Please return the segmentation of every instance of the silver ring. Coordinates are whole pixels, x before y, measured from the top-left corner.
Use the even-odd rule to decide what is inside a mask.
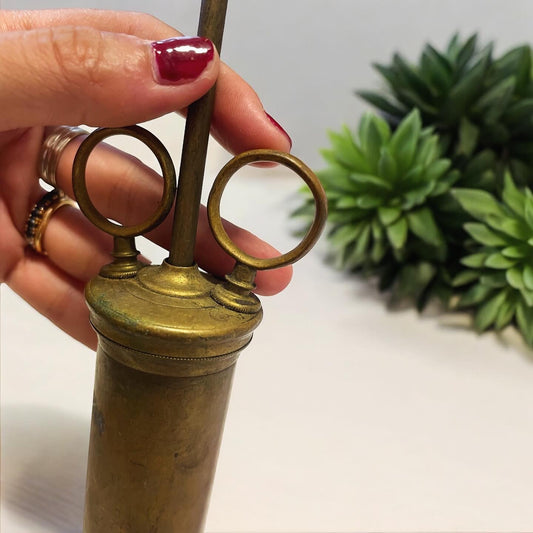
[[[41,150],[41,155],[39,159],[39,166],[37,170],[37,175],[47,183],[53,187],[57,187],[56,173],[61,155],[69,143],[76,137],[90,134],[85,130],[79,127],[65,126],[56,126],[44,139]]]

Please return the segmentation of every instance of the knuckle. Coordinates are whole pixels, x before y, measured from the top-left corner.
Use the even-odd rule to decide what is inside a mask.
[[[104,38],[101,32],[93,28],[83,27],[59,27],[50,29],[50,41],[53,60],[61,76],[68,85],[76,87],[88,83],[101,85],[105,67],[105,53]]]

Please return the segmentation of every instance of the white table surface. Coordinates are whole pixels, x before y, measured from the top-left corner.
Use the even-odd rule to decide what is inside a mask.
[[[283,294],[263,299],[265,317],[250,347],[242,354],[238,364],[206,529],[212,532],[497,531],[533,531],[533,356],[512,331],[478,336],[445,315],[418,315],[414,310],[388,311],[385,298],[365,282],[334,270],[324,262],[324,242],[296,266],[293,282]],[[2,451],[1,531],[8,533],[80,533],[95,355],[57,330],[5,287],[1,291],[1,395]],[[245,169],[237,187],[231,188],[227,206],[246,227],[256,229],[286,251],[294,243],[285,214],[292,209],[297,180],[277,172],[263,171],[263,178]],[[174,135],[174,123],[166,119],[155,123],[155,130],[167,143]],[[211,175],[228,157],[214,145],[207,171]],[[148,248],[156,258],[164,255]]]

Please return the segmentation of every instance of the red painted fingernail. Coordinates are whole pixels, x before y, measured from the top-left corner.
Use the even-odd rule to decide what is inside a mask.
[[[209,39],[198,37],[179,37],[151,43],[155,58],[154,62],[155,66],[154,71],[157,82],[165,84],[175,84],[186,83],[195,79],[204,71],[208,64],[214,58],[214,47]]]
[[[292,140],[291,138],[285,130],[272,116],[265,112],[266,115],[272,124],[280,131],[285,135],[288,140],[290,144],[290,148],[292,148]]]

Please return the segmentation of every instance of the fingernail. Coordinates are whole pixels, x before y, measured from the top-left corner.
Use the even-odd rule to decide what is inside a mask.
[[[290,144],[290,148],[292,148],[292,140],[291,138],[285,130],[272,116],[265,112],[265,113],[269,120],[277,129],[283,133],[288,140]]]
[[[214,56],[214,47],[209,39],[198,37],[178,37],[156,42],[151,44],[154,55],[154,73],[158,83],[176,84],[189,82],[197,78],[205,69]]]

